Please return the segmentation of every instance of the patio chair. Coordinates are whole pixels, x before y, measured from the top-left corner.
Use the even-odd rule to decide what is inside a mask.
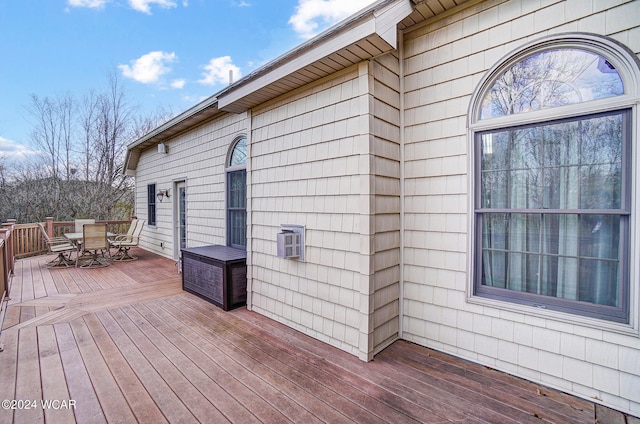
[[[95,219],[75,219],[74,223],[75,225],[75,231],[73,232],[79,233],[83,232],[83,226],[86,224],[95,224]]]
[[[145,222],[144,220],[134,219],[131,223],[129,230],[126,235],[119,235],[109,240],[110,246],[119,249],[112,257],[114,261],[130,261],[137,260],[138,256],[131,256],[129,253],[130,248],[138,246],[141,233]]]
[[[126,234],[119,234],[108,236],[108,241],[110,245],[110,249],[113,247],[117,247],[112,245],[112,241],[113,243],[116,239],[119,240],[129,240],[135,230],[138,223],[138,219],[134,217],[131,221],[130,225]],[[118,251],[115,255],[111,255],[111,257],[115,259],[119,252]]]
[[[47,266],[52,268],[64,266],[67,267],[75,264],[71,257],[72,252],[77,251],[76,245],[64,237],[50,237],[42,224],[38,223],[40,229],[47,245],[48,252],[51,254],[57,254],[57,258],[47,263]]]
[[[106,224],[84,224],[83,229],[82,249],[84,254],[89,256],[84,256],[85,262],[79,267],[84,268],[93,268],[108,266],[111,260],[104,257],[104,251],[109,251],[109,246],[107,240],[107,228]],[[76,268],[79,265],[81,256],[79,253],[76,257]]]

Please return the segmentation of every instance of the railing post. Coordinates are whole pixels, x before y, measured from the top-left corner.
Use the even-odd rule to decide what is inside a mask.
[[[8,274],[11,275],[13,274],[15,269],[14,238],[14,227],[16,223],[16,219],[9,219],[7,223],[3,223],[2,226],[7,228],[9,230],[8,237],[5,242],[5,247],[8,253]]]
[[[9,240],[5,241],[5,248],[9,249],[10,255],[10,272],[12,275],[15,268],[15,242],[16,238],[14,235],[14,227],[18,221],[15,219],[7,219],[7,222],[1,225],[10,229],[10,233]]]
[[[52,238],[54,237],[54,233],[53,222],[54,218],[52,217],[46,217],[46,225],[47,233],[50,238]]]
[[[2,241],[0,244],[0,300],[6,291],[7,297],[9,294],[9,261],[7,245],[7,240],[9,232],[9,228],[0,228],[0,241]]]

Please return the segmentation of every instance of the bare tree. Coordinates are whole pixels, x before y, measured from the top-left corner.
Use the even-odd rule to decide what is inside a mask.
[[[57,219],[66,220],[78,217],[92,217],[98,219],[120,219],[129,217],[133,209],[132,182],[122,174],[123,162],[127,144],[147,132],[166,119],[168,113],[160,109],[156,114],[142,117],[136,116],[134,108],[129,104],[124,88],[116,72],[107,75],[107,83],[104,90],[87,93],[78,104],[71,95],[42,98],[34,94],[28,109],[33,119],[32,143],[42,153],[38,162],[24,164],[15,168],[10,180],[4,164],[0,162],[0,189],[5,200],[0,206],[0,219],[16,218],[21,222],[41,221],[47,216],[53,216]]]

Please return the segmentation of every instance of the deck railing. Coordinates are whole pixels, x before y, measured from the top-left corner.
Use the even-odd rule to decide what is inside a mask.
[[[10,287],[9,278],[13,274],[15,259],[43,254],[48,251],[44,236],[37,223],[17,224],[15,220],[9,220],[1,225],[0,230],[0,300],[4,300],[4,295],[8,296]],[[46,221],[42,223],[49,237],[59,237],[69,232],[75,232],[75,221],[60,221],[56,222],[49,216]],[[95,223],[106,223],[108,232],[119,234],[126,233],[130,224],[130,220],[99,220]],[[1,302],[0,309],[5,304]]]
[[[9,279],[13,272],[14,268],[13,240],[14,230],[14,222],[9,222],[2,225],[0,229],[0,300],[3,300],[0,304],[0,310],[4,305],[3,301],[6,294],[7,296],[10,285],[9,284]]]
[[[13,256],[17,259],[47,253],[47,247],[45,239],[37,223],[30,223],[28,224],[14,224],[13,247]],[[42,223],[49,237],[59,237],[67,233],[75,231],[75,225],[74,221],[54,221],[53,218],[46,218],[46,221]],[[97,220],[96,223],[106,223],[108,232],[119,234],[126,233],[130,224],[130,220]]]

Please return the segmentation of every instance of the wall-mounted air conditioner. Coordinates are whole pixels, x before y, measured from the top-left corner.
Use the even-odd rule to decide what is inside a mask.
[[[281,258],[297,258],[303,261],[304,257],[304,226],[294,225],[281,225],[281,231],[277,235],[277,256]]]

